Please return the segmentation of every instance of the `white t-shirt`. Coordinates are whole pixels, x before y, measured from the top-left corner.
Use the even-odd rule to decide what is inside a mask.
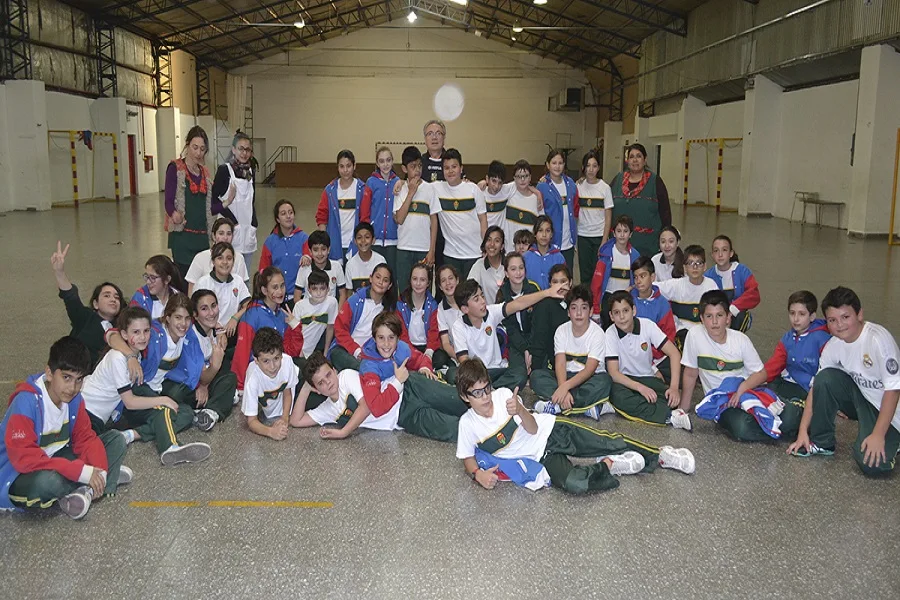
[[[349,248],[353,235],[358,207],[356,205],[356,191],[358,182],[355,177],[347,189],[342,188],[339,181],[337,188],[338,212],[339,212],[341,232],[341,245],[342,249]],[[336,243],[333,239],[331,243]]]
[[[303,339],[303,356],[308,357],[314,352],[318,343],[329,325],[334,325],[338,311],[338,302],[333,296],[327,296],[322,303],[313,305],[309,294],[296,303],[293,309],[293,314],[301,323]]]
[[[251,297],[245,282],[236,277],[232,276],[229,281],[220,281],[211,273],[200,278],[195,285],[194,290],[208,289],[214,292],[218,301],[219,313],[219,324],[224,327],[232,317],[238,312],[241,302]]]
[[[469,358],[479,357],[487,368],[504,368],[508,366],[507,360],[502,357],[500,346],[497,334],[497,327],[501,324],[504,317],[503,310],[506,304],[488,304],[487,309],[487,314],[479,328],[474,327],[467,315],[462,315],[451,327],[451,338],[457,357],[467,353]]]
[[[510,198],[515,191],[516,187],[514,182],[509,182],[502,185],[497,194],[491,194],[489,190],[485,188],[484,193],[487,211],[487,222],[488,226],[498,226],[506,232],[506,209]]]
[[[729,268],[724,271],[719,270],[718,266],[715,267],[716,273],[722,280],[722,290],[734,290],[733,277],[733,272],[739,263],[733,262],[729,264]]]
[[[689,330],[686,337],[681,364],[686,367],[698,368],[704,393],[708,393],[712,390],[718,388],[727,377],[740,377],[745,379],[751,375],[762,370],[764,365],[748,336],[736,330],[726,330],[726,340],[724,344],[717,343],[709,335],[704,327],[700,326]]]
[[[673,265],[665,263],[662,252],[660,252],[655,255],[651,259],[654,265],[655,271],[655,279],[656,283],[672,279]]]
[[[406,218],[402,224],[398,224],[398,249],[408,251],[426,252],[430,251],[431,235],[431,224],[430,215],[439,214],[442,210],[441,205],[437,198],[432,184],[422,181],[419,185],[411,202]],[[408,182],[404,181],[401,191],[394,203],[394,213],[398,213],[408,196]]]
[[[851,377],[867,401],[880,411],[884,392],[888,390],[900,390],[900,351],[895,340],[888,330],[878,324],[866,322],[859,337],[851,344],[834,337],[824,346],[819,361],[819,369],[834,368],[842,370]],[[894,428],[900,431],[900,407],[899,405],[891,421]]]
[[[445,238],[445,255],[457,259],[471,259],[481,257],[481,226],[478,216],[487,212],[484,194],[475,183],[464,181],[454,187],[443,181],[433,183],[433,185],[442,210],[439,214],[441,228]]]
[[[345,271],[345,284],[354,291],[369,284],[371,274],[378,265],[386,262],[385,258],[379,253],[372,251],[369,261],[363,261],[358,253],[347,260]]]
[[[105,423],[110,420],[121,402],[121,393],[132,389],[132,382],[127,370],[127,358],[120,351],[110,349],[103,357],[93,372],[85,378],[82,393],[85,403],[85,408],[96,417]]]
[[[630,333],[625,333],[613,324],[606,332],[606,360],[617,359],[620,373],[632,377],[655,377],[654,367],[653,348],[661,349],[668,339],[655,322],[649,319],[635,317],[634,322],[634,330]]]
[[[359,346],[363,346],[372,336],[372,324],[376,316],[383,312],[384,308],[382,303],[376,303],[371,299],[367,297],[364,301],[360,317],[355,327],[351,333],[351,337]]]
[[[421,346],[427,344],[427,332],[426,325],[424,321],[424,308],[417,309],[410,305],[411,314],[408,329],[408,333],[410,341],[414,346]]]
[[[452,306],[444,299],[439,303],[437,320],[438,324],[439,334],[447,333],[449,336],[452,345],[452,326],[461,316],[459,309]]]
[[[192,326],[195,332],[203,354],[205,366],[209,364],[212,353],[212,342],[209,338],[209,334],[200,329],[196,321],[195,320]]]
[[[484,258],[483,260],[479,260],[474,263],[468,275],[467,279],[473,279],[478,282],[482,289],[485,297],[488,303],[496,303],[497,293],[505,278],[505,269],[502,263],[496,268],[492,267],[488,258]]]
[[[483,443],[499,448],[491,453],[498,458],[527,458],[537,461],[543,459],[547,442],[555,424],[555,415],[541,413],[533,415],[538,428],[534,435],[528,433],[521,425],[521,416],[509,417],[505,402],[513,395],[509,389],[501,388],[492,392],[493,411],[491,417],[483,417],[470,408],[460,419],[459,424],[456,457],[462,459],[474,457],[477,446]]]
[[[613,244],[612,251],[612,261],[610,274],[604,293],[611,293],[622,290],[627,290],[631,284],[631,260],[630,253],[623,253],[619,251],[617,247]]]
[[[554,348],[555,354],[566,354],[566,373],[578,373],[584,369],[588,358],[596,359],[598,363],[595,373],[605,373],[605,361],[606,347],[605,334],[601,327],[590,320],[586,332],[579,337],[575,336],[572,322],[568,321],[559,326],[554,335]]]
[[[335,401],[328,398],[316,408],[308,411],[307,413],[317,424],[322,425],[336,423],[348,407],[348,396],[352,405],[364,397],[362,386],[358,372],[347,368],[339,373],[338,377],[339,383],[338,394],[339,398]],[[382,391],[387,385],[392,385],[400,392],[401,398],[387,413],[378,418],[370,414],[360,425],[360,427],[375,430],[389,431],[402,429],[398,424],[402,395],[403,384],[392,377],[380,383]],[[351,412],[356,409],[352,406]]]
[[[182,353],[183,347],[185,343],[185,337],[181,337],[178,342],[174,342],[167,328],[161,324],[162,329],[166,337],[167,349],[163,356],[155,375],[151,381],[145,383],[155,392],[160,393],[162,389],[162,383],[168,371],[175,367]]]
[[[48,435],[54,438],[47,446],[41,446],[42,450],[51,457],[68,444],[70,440],[69,431],[69,413],[67,404],[61,403],[58,408],[50,398],[43,376],[39,376],[35,383],[41,394],[43,410],[43,421],[41,433],[41,437]]]
[[[327,275],[329,280],[329,294],[336,298],[339,290],[346,287],[345,275],[340,263],[329,259],[324,269],[319,269]],[[308,278],[313,269],[313,265],[304,267],[300,266],[296,280],[295,287],[300,289],[304,295],[306,293]],[[373,266],[377,266],[377,262]]]
[[[507,204],[506,215],[506,247],[509,252],[513,247],[514,237],[517,232],[524,229],[529,231],[533,231],[533,226],[538,216],[544,214],[543,206],[539,209],[537,194],[532,194],[529,196],[525,196],[516,188],[513,192]]]
[[[568,202],[571,200],[567,198],[567,191],[565,182],[560,183],[553,183],[553,184],[559,193],[562,203],[562,215],[563,219],[562,223],[561,240],[560,250],[567,250],[573,247],[574,244],[572,239],[569,221]]]
[[[605,209],[612,209],[614,205],[612,192],[610,186],[600,178],[596,183],[590,184],[585,180],[577,184],[579,199],[578,236],[602,238],[607,225],[605,221]]]
[[[194,258],[184,279],[191,283],[196,284],[201,277],[208,274],[213,271],[214,267],[211,257],[211,249],[199,252]],[[244,281],[249,281],[249,275],[243,255],[235,251],[232,272],[233,276]]]
[[[707,291],[719,289],[715,282],[708,277],[704,277],[703,282],[699,285],[692,284],[687,276],[663,281],[656,284],[663,296],[670,301],[675,319],[676,330],[689,329],[701,326],[699,310],[699,303],[702,296]]]
[[[269,377],[258,367],[255,361],[251,362],[246,372],[242,405],[242,413],[246,416],[258,416],[260,408],[262,408],[265,420],[273,419],[283,416],[284,391],[289,388],[293,393],[298,383],[299,368],[295,365],[289,355],[283,354],[281,367],[273,379]]]

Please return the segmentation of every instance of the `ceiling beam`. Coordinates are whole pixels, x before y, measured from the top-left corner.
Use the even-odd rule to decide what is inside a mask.
[[[593,0],[579,0],[585,4],[597,8],[600,12],[595,16],[592,22],[605,13],[609,12],[655,29],[665,31],[684,38],[687,34],[687,22],[685,16],[651,4],[634,0],[607,0],[603,1]]]

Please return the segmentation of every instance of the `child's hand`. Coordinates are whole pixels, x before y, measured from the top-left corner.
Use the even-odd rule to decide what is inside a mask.
[[[61,242],[57,241],[57,250],[51,255],[51,266],[55,272],[63,272],[64,270],[65,258],[70,247],[70,244],[67,244],[64,249],[61,246]]]
[[[569,282],[560,282],[552,285],[548,290],[548,296],[552,298],[559,299],[564,299],[566,295],[569,290]]]
[[[394,374],[397,379],[400,383],[404,383],[408,380],[409,372],[406,365],[409,359],[407,357],[399,367],[396,363],[393,363],[394,370]]]
[[[484,488],[489,490],[494,488],[499,479],[496,473],[498,465],[486,470],[482,469],[475,472],[475,480]]]
[[[225,333],[227,337],[232,337],[235,333],[238,325],[238,321],[234,318],[230,318],[227,323],[225,327]]]
[[[506,401],[506,407],[507,411],[510,416],[514,416],[518,414],[521,409],[519,408],[522,406],[519,400],[518,391],[518,385],[514,390],[511,397]]]
[[[429,379],[436,380],[437,378],[436,374],[432,370],[427,367],[423,367],[418,370],[419,373],[423,375]]]
[[[561,388],[557,388],[554,392],[551,398],[551,402],[559,406],[563,411],[571,409],[574,403],[574,399],[572,395],[568,390]]]
[[[127,361],[127,367],[130,379],[134,385],[141,385],[143,382],[143,370],[140,361],[136,358],[129,358]]]
[[[402,184],[403,184],[402,180],[398,180],[395,184],[393,190],[393,195],[399,195],[402,189]]]
[[[208,387],[204,385],[199,385],[195,391],[195,395],[196,405],[198,409],[205,407],[208,400]]]
[[[177,402],[171,398],[167,396],[161,396],[157,398],[159,402],[158,406],[161,406],[169,408],[177,413],[179,406]]]
[[[423,260],[423,261],[428,267],[432,267],[434,264],[435,259],[434,257],[434,253],[433,251],[429,251],[426,255],[426,256]]]
[[[638,389],[637,391],[645,398],[648,403],[655,404],[657,401],[657,395],[656,391],[649,387],[644,385],[639,385]]]
[[[339,429],[337,428],[321,427],[319,432],[321,439],[335,439],[333,440],[345,439],[350,433],[345,432],[343,428]]]
[[[864,454],[864,463],[870,467],[877,467],[886,462],[885,443],[885,437],[874,432],[861,441],[861,449]]]
[[[312,260],[310,256],[308,255],[303,255],[300,262],[300,266],[303,267],[308,267],[312,264]]]
[[[209,337],[211,344],[212,353],[209,362],[221,365],[221,363],[224,358],[226,347],[226,343],[224,337],[216,337],[215,331],[211,331]]]
[[[405,201],[411,202],[421,182],[421,177],[414,178],[416,179],[408,178],[407,183],[408,193]]]
[[[788,446],[786,453],[793,455],[797,454],[801,451],[807,454],[810,450],[810,441],[807,432],[801,431],[794,442]]]
[[[101,470],[97,467],[93,467],[91,478],[88,484],[93,491],[93,497],[95,500],[100,498],[104,494],[106,482]]]
[[[171,217],[170,217],[173,223],[177,225],[182,223],[184,220],[184,214],[181,212],[176,210],[172,213]]]
[[[287,437],[288,429],[288,423],[282,419],[278,419],[270,426],[269,437],[274,440],[281,441]]]
[[[669,408],[673,409],[677,407],[680,403],[680,392],[677,387],[670,387],[665,391],[665,395]]]

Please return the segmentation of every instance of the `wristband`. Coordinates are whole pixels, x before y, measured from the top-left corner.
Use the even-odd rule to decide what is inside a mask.
[[[139,359],[139,353],[135,352],[132,353],[125,356],[128,359]]]
[[[239,320],[236,315],[232,315],[230,318],[230,320],[232,320],[239,321]]]
[[[470,474],[471,479],[474,481],[476,480],[476,474],[483,469],[480,468],[480,467]]]

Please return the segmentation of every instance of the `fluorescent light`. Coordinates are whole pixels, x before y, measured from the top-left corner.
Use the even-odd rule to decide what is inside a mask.
[[[548,0],[533,0],[533,3],[536,5],[543,5],[547,4]]]
[[[513,35],[512,37],[511,35],[511,40],[513,41],[517,41],[515,40],[517,39],[515,35]]]
[[[463,6],[466,6],[467,4],[467,0],[450,0],[450,2]]]
[[[296,28],[301,29],[305,26],[305,22],[301,19],[302,20],[295,21],[292,25]]]
[[[415,22],[417,20],[417,16],[415,12],[411,10],[407,17],[407,21],[411,24]]]
[[[512,31],[515,33],[520,33],[523,31],[523,27],[520,25],[517,24],[512,27]]]

